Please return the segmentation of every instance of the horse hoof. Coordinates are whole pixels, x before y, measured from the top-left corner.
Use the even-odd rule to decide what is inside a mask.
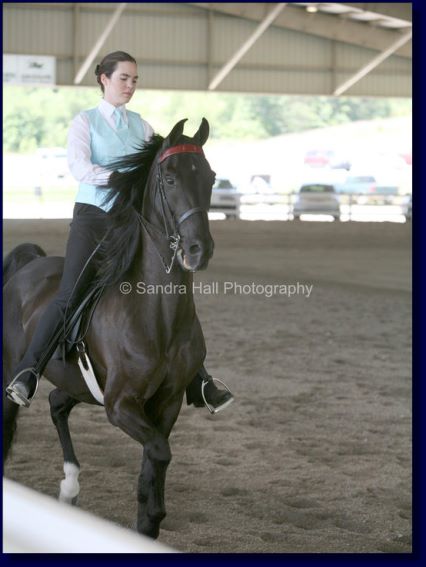
[[[64,496],[60,494],[58,500],[59,498],[59,501],[72,506],[77,506],[78,502],[78,495],[73,497],[70,497]]]
[[[142,535],[149,537],[155,540],[159,537],[160,528],[159,525],[154,525],[149,522],[148,521],[145,525],[139,526],[137,531]]]

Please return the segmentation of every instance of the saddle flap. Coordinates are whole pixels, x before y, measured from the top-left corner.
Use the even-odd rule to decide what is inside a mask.
[[[59,340],[58,345],[52,356],[52,359],[62,360],[69,354],[76,344],[82,340],[86,334],[95,310],[105,287],[95,286],[89,290],[87,294],[72,315],[66,325],[65,333]]]

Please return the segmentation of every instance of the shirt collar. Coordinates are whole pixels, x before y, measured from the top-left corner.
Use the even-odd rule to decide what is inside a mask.
[[[109,117],[111,117],[116,109],[117,108],[123,115],[126,119],[126,112],[125,105],[122,105],[118,107],[116,107],[104,99],[102,99],[99,104],[98,107],[103,113]]]

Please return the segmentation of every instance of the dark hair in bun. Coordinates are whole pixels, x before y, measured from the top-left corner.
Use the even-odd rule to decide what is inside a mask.
[[[97,76],[97,81],[101,88],[102,92],[104,92],[104,86],[102,83],[100,78],[103,73],[109,78],[116,69],[119,62],[123,62],[128,61],[136,64],[136,60],[132,56],[125,52],[121,51],[117,51],[106,55],[98,65],[96,65],[95,72],[96,78]]]

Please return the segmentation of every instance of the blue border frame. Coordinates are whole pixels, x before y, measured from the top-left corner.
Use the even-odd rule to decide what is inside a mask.
[[[42,565],[49,564],[74,565],[76,560],[86,560],[99,565],[123,563],[130,565],[152,565],[171,564],[184,566],[197,564],[201,560],[203,565],[216,566],[218,562],[246,565],[250,563],[274,565],[349,565],[405,565],[416,566],[426,563],[425,543],[426,533],[424,518],[425,508],[425,490],[422,482],[426,479],[424,431],[426,420],[424,416],[425,398],[425,387],[422,381],[426,374],[423,352],[425,343],[421,336],[425,300],[420,291],[425,290],[421,256],[425,230],[426,219],[421,216],[426,198],[426,169],[421,162],[421,134],[425,131],[426,93],[423,84],[426,64],[421,54],[426,52],[425,42],[426,32],[426,2],[422,0],[413,0],[413,113],[415,117],[413,133],[413,143],[414,163],[420,165],[413,170],[413,200],[415,204],[413,222],[413,379],[413,432],[414,436],[413,451],[413,553],[393,554],[263,554],[190,554],[168,555],[129,555],[65,554],[25,554],[2,554],[2,563],[9,565],[38,564]]]

